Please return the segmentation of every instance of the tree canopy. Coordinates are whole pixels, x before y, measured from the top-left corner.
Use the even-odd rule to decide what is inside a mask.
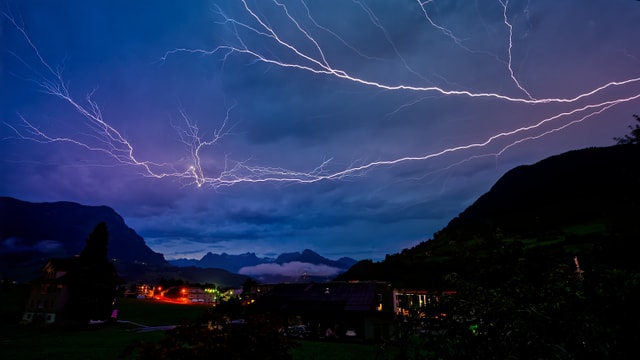
[[[638,144],[640,140],[640,124],[636,124],[634,125],[629,125],[630,133],[622,137],[615,137],[614,139],[619,145],[632,144]],[[633,115],[636,121],[640,123],[640,116],[636,114]]]

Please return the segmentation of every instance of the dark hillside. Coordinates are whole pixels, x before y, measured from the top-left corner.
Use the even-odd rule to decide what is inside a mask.
[[[599,262],[624,262],[627,267],[638,267],[629,250],[640,237],[640,226],[636,220],[640,210],[640,146],[626,145],[573,151],[548,158],[532,165],[517,167],[506,173],[491,189],[429,240],[398,254],[388,255],[384,261],[377,263],[366,261],[357,264],[338,278],[342,280],[388,280],[400,286],[428,288],[445,286],[444,276],[453,273],[477,276],[483,272],[482,266],[495,260],[495,251],[518,251],[527,250],[528,255],[543,258],[545,262],[563,261],[570,262],[573,255],[581,255],[586,266],[597,253]]]
[[[443,231],[476,231],[485,232],[500,228],[505,236],[510,233],[540,235],[542,231],[556,232],[566,226],[576,223],[604,220],[610,225],[624,225],[626,216],[638,212],[640,200],[640,149],[636,146],[614,146],[603,148],[592,148],[570,152],[548,158],[533,165],[518,167],[508,172],[485,194],[450,223]]]
[[[454,290],[454,293],[423,305],[414,305],[403,323],[407,333],[422,328],[422,335],[405,343],[408,353],[429,349],[433,358],[460,359],[628,359],[640,340],[640,333],[633,330],[640,315],[640,266],[635,253],[636,244],[640,239],[640,226],[637,219],[640,208],[640,145],[621,145],[607,148],[596,148],[574,151],[546,159],[534,165],[515,168],[503,176],[490,191],[482,196],[430,240],[375,263],[368,261],[358,262],[340,280],[387,280],[400,289]]]

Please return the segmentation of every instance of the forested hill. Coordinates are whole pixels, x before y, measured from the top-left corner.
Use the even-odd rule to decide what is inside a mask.
[[[569,152],[548,158],[534,165],[518,167],[508,172],[485,194],[450,223],[443,231],[447,233],[463,232],[467,230],[484,232],[501,229],[505,235],[510,234],[539,236],[547,232],[556,233],[565,227],[595,221],[605,221],[612,226],[634,225],[631,216],[638,214],[640,194],[640,146],[613,146],[604,148],[592,148]]]
[[[536,258],[528,264],[542,271],[558,264],[573,264],[573,256],[579,256],[581,268],[593,270],[605,267],[637,268],[639,263],[633,259],[633,241],[640,241],[640,226],[638,222],[640,211],[640,145],[619,145],[610,147],[582,149],[551,157],[532,165],[516,167],[508,172],[485,194],[455,218],[430,240],[394,255],[389,255],[381,262],[361,261],[339,278],[343,280],[387,280],[400,287],[438,288],[452,286],[445,278],[454,275],[481,282],[495,281],[508,275],[495,276],[502,266],[496,262],[503,256],[505,262]]]

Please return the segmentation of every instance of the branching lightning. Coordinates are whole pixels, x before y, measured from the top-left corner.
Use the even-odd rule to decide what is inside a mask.
[[[288,50],[301,62],[286,62],[246,47],[239,47],[227,45],[221,45],[209,50],[203,49],[191,49],[181,48],[167,51],[161,59],[165,61],[171,55],[182,52],[209,55],[223,53],[225,57],[232,53],[248,55],[258,61],[286,68],[293,68],[319,74],[334,76],[341,79],[364,85],[376,87],[385,90],[401,90],[421,92],[434,92],[443,95],[454,95],[472,97],[476,98],[481,97],[493,98],[513,102],[531,104],[564,103],[573,103],[603,91],[609,88],[640,82],[640,77],[633,78],[620,81],[611,81],[592,90],[572,97],[564,98],[548,98],[534,99],[529,95],[525,98],[490,92],[473,92],[464,90],[448,89],[435,86],[421,86],[402,84],[387,84],[368,79],[353,76],[346,70],[331,66],[327,60],[327,57],[318,42],[306,30],[302,29],[297,21],[290,14],[282,3],[274,1],[278,6],[283,8],[286,16],[312,44],[318,55],[309,54],[303,51],[301,47],[283,40],[273,28],[268,25],[266,21],[254,12],[245,0],[241,0],[247,13],[254,19],[259,27],[255,27],[232,18],[223,13],[219,14],[225,17],[225,22],[244,28],[261,37],[267,42],[272,42],[274,46]],[[508,69],[514,81],[523,92],[528,93],[515,77],[511,63],[511,50],[513,46],[510,35],[508,47],[509,58]],[[504,22],[507,26],[511,35],[512,27],[508,20],[507,13],[508,2],[500,2],[504,9]],[[452,35],[451,31],[444,31],[446,35],[453,38],[457,42],[461,41]],[[426,12],[424,5],[418,1],[422,9]],[[437,29],[442,30],[442,26],[434,25]],[[236,37],[241,38],[237,31]],[[241,41],[241,45],[246,44]]]
[[[43,143],[70,143],[91,151],[103,153],[117,163],[138,168],[144,176],[156,178],[171,178],[196,185],[216,188],[242,183],[274,182],[311,183],[326,180],[337,180],[361,175],[374,168],[431,159],[451,153],[485,148],[500,139],[508,142],[491,155],[499,156],[514,146],[563,130],[601,113],[617,105],[640,99],[640,93],[604,100],[597,96],[618,88],[640,83],[640,77],[608,82],[573,96],[549,98],[533,96],[521,82],[513,68],[514,28],[509,16],[509,0],[496,0],[502,11],[501,15],[508,40],[504,47],[506,71],[521,96],[492,92],[475,92],[464,89],[399,83],[387,83],[354,75],[348,69],[338,66],[325,50],[320,38],[314,36],[314,31],[321,31],[331,36],[366,60],[371,58],[342,38],[328,26],[317,22],[304,0],[299,0],[313,28],[308,28],[281,0],[271,0],[274,6],[290,26],[289,31],[297,33],[300,43],[290,40],[270,25],[268,19],[249,5],[246,0],[240,0],[246,16],[251,22],[239,20],[218,9],[222,22],[234,36],[236,43],[219,45],[209,49],[195,49],[179,48],[168,51],[161,57],[162,61],[171,61],[171,57],[181,53],[189,53],[221,56],[225,62],[230,56],[244,56],[256,61],[296,71],[303,71],[323,76],[334,77],[343,81],[389,91],[402,91],[471,98],[483,98],[495,101],[522,104],[529,106],[551,106],[555,104],[569,104],[569,109],[541,119],[534,124],[500,132],[480,141],[446,148],[427,154],[355,164],[340,170],[330,170],[331,158],[310,170],[296,171],[279,167],[252,166],[249,161],[234,161],[227,159],[223,168],[213,174],[202,165],[207,149],[214,147],[229,134],[232,106],[228,110],[220,128],[207,137],[203,135],[196,121],[191,120],[186,111],[180,111],[182,124],[174,126],[188,153],[189,163],[180,165],[153,162],[140,159],[134,145],[104,118],[99,106],[89,94],[82,103],[72,97],[60,70],[53,67],[45,60],[25,29],[10,16],[4,14],[34,52],[44,73],[37,83],[42,91],[65,102],[84,119],[84,123],[90,131],[89,141],[76,136],[58,137],[48,134],[23,117],[18,125],[8,124],[18,138]],[[374,26],[384,35],[384,40],[391,48],[404,68],[416,77],[416,84],[426,79],[411,68],[374,12],[363,2],[354,0]],[[430,14],[429,7],[435,0],[417,0],[417,9],[428,25],[463,49],[471,51],[453,31],[437,23]],[[243,37],[244,31],[252,34],[282,53],[288,54],[285,60],[274,55],[275,51],[263,51],[250,47]]]

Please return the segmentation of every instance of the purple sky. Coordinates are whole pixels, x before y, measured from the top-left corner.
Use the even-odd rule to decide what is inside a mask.
[[[0,194],[34,202],[63,200],[112,207],[157,251],[169,258],[199,258],[207,252],[239,254],[249,251],[264,256],[310,248],[327,257],[381,258],[430,238],[483,193],[508,169],[569,150],[614,144],[613,137],[624,135],[640,107],[640,2],[632,0],[498,1],[483,0],[383,1],[230,1],[11,1],[3,2],[0,35]]]

